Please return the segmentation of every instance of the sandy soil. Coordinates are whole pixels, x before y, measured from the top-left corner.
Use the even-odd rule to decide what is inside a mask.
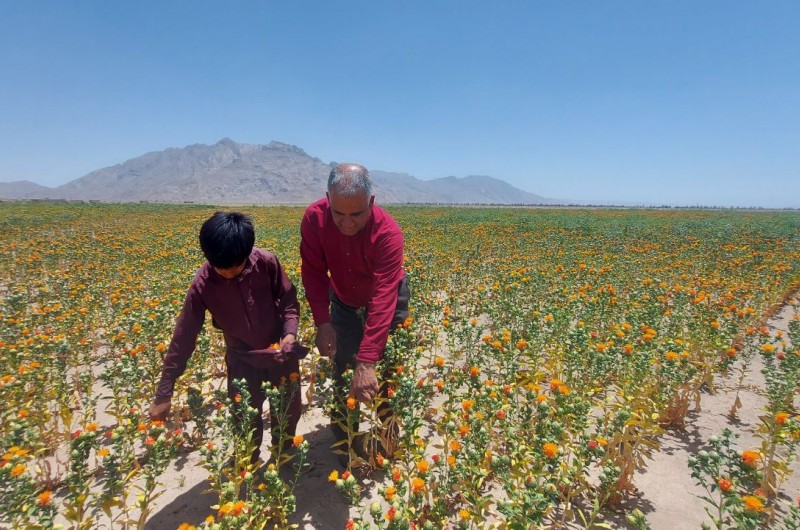
[[[628,509],[637,508],[646,514],[647,520],[653,529],[699,529],[702,522],[709,520],[699,495],[703,492],[690,476],[687,460],[688,456],[704,448],[710,436],[720,434],[726,426],[739,434],[738,447],[742,449],[754,448],[757,444],[753,433],[766,402],[762,395],[764,387],[760,357],[756,354],[746,369],[746,380],[738,395],[742,403],[737,420],[731,420],[728,414],[736,398],[738,373],[735,368],[728,377],[717,377],[715,394],[707,393],[702,396],[701,411],[690,413],[684,430],[668,430],[661,439],[661,450],[635,478],[639,493],[625,504]],[[313,407],[301,420],[298,430],[310,444],[309,460],[310,466],[304,473],[296,490],[297,510],[290,520],[302,529],[343,529],[350,513],[344,498],[327,479],[329,472],[340,467],[330,447],[333,440],[327,419],[319,408]],[[200,466],[199,452],[181,454],[160,479],[166,488],[146,526],[152,530],[175,529],[183,522],[198,524],[211,513],[210,506],[216,503],[215,495],[204,492],[209,488],[206,472]],[[790,502],[800,494],[800,465],[795,461],[792,475],[783,488],[784,502]],[[796,311],[794,306],[788,305],[768,323],[772,331],[784,330]],[[363,490],[367,496],[383,477],[379,473],[364,481]],[[613,528],[626,528],[624,517],[620,516],[606,521]]]

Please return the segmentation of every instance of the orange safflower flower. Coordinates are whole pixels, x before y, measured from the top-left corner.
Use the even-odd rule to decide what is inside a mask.
[[[517,343],[516,345],[517,349],[522,350],[523,350],[527,347],[527,343],[524,339],[520,339]]]
[[[429,463],[424,459],[417,461],[416,465],[417,469],[421,474],[425,474],[428,472],[429,468]]]
[[[399,468],[395,467],[392,471],[392,480],[395,482],[399,482],[401,478],[401,471]]]
[[[665,355],[667,361],[675,361],[679,359],[679,355],[675,352],[671,351],[668,351]]]
[[[474,400],[467,399],[462,401],[462,408],[464,412],[469,412],[475,404]]]
[[[497,411],[496,414],[497,419],[501,420],[505,419],[506,415],[506,414],[505,410],[502,410]]]
[[[550,383],[550,388],[552,392],[555,392],[559,387],[563,385],[563,382],[558,379],[552,379]]]
[[[760,512],[764,510],[764,506],[762,501],[758,497],[751,495],[746,495],[741,498],[746,510],[751,511]]]
[[[305,438],[301,435],[295,435],[293,438],[293,447],[298,447],[303,443],[304,439]]]
[[[357,404],[357,400],[353,397],[348,397],[346,405],[348,410],[355,410]]]
[[[11,473],[12,477],[17,477],[24,473],[26,469],[26,466],[22,464],[17,464],[12,468]]]
[[[384,491],[384,497],[385,497],[387,501],[392,502],[397,492],[396,488],[392,486],[388,486]]]
[[[329,475],[328,477],[328,481],[331,482],[336,482],[339,478],[339,474],[337,470],[333,470]]]
[[[731,481],[725,478],[721,477],[717,478],[717,484],[722,492],[724,493],[728,493],[732,490],[733,486]]]
[[[471,366],[469,372],[471,377],[477,377],[479,374],[480,373],[480,369],[476,366]]]
[[[52,493],[50,490],[46,490],[38,495],[37,500],[37,505],[43,507],[49,505],[52,499]]]
[[[422,492],[425,488],[425,484],[424,480],[416,476],[411,482],[411,490],[413,494],[418,494]]]
[[[462,447],[462,444],[457,440],[451,440],[449,443],[449,448],[452,453],[456,453],[460,451]]]
[[[445,362],[445,359],[441,357],[437,356],[434,361],[435,365],[438,367],[443,367]]]
[[[385,516],[386,520],[390,522],[394,520],[396,516],[396,508],[392,505],[388,510]]]
[[[451,466],[455,465],[456,461],[455,457],[452,455],[448,455],[447,459],[446,460],[448,465]]]
[[[777,424],[783,425],[788,420],[789,416],[789,414],[785,412],[780,412],[775,415],[775,420]]]
[[[546,442],[542,447],[543,452],[546,457],[552,459],[556,457],[558,453],[558,446],[554,443],[550,442]]]
[[[762,457],[758,451],[744,450],[741,455],[743,461],[745,465],[752,467],[757,466]]]

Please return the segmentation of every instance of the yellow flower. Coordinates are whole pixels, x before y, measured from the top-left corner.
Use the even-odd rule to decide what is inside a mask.
[[[339,475],[339,474],[337,470],[333,470],[329,475],[328,477],[328,481],[331,482],[336,482],[337,479],[338,481]]]
[[[22,464],[18,464],[13,467],[11,471],[11,476],[16,477],[20,475],[25,472],[26,468],[26,466]]]

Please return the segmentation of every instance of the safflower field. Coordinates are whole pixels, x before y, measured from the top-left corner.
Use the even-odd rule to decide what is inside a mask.
[[[800,215],[795,212],[605,209],[534,209],[389,206],[404,231],[412,315],[393,335],[381,367],[400,431],[397,440],[384,440],[376,427],[369,453],[350,469],[326,468],[324,487],[335,488],[350,507],[344,528],[611,528],[611,516],[624,509],[623,525],[648,529],[647,514],[635,507],[636,475],[658,452],[664,431],[682,428],[722,374],[734,374],[758,359],[765,383],[765,402],[752,444],[741,446],[735,426],[715,434],[685,464],[702,490],[708,528],[798,528],[797,491],[784,491],[800,442],[800,422],[795,397],[800,379],[800,320],[791,320],[785,333],[768,333],[765,323],[800,287]],[[246,400],[226,400],[222,335],[206,325],[185,375],[178,381],[170,420],[150,423],[147,413],[174,322],[194,272],[204,260],[196,242],[199,225],[217,208],[197,205],[116,205],[57,203],[0,203],[0,502],[0,528],[146,528],[177,464],[188,460],[206,473],[210,491],[205,517],[174,528],[291,528],[312,444],[302,431],[292,441],[294,457],[278,453],[263,471],[239,463],[249,452],[249,437],[232,423],[229,408],[248,415]],[[312,346],[314,329],[300,283],[299,224],[303,207],[239,207],[256,219],[256,245],[276,253],[301,294],[300,341]],[[327,361],[311,353],[284,391],[300,391],[309,410],[320,410],[332,396]],[[375,422],[377,402],[353,411],[365,426]],[[272,388],[269,401],[280,410],[284,394]]]

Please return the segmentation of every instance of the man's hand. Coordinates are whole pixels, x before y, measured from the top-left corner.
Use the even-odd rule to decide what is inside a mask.
[[[316,337],[316,345],[321,356],[325,356],[330,358],[334,358],[336,353],[336,333],[331,323],[330,322],[318,325]]]
[[[159,403],[155,401],[151,404],[149,412],[151,422],[152,421],[165,421],[170,411],[171,407],[171,400],[167,400],[167,401]]]
[[[359,402],[367,403],[374,399],[377,394],[379,386],[375,373],[375,367],[374,363],[356,362],[355,369],[351,385],[350,396],[355,397]]]

